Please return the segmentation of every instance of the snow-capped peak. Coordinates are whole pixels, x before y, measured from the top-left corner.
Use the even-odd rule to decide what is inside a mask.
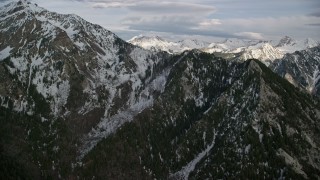
[[[165,51],[172,54],[175,53],[180,53],[186,50],[197,49],[201,49],[206,47],[210,44],[207,42],[201,41],[193,39],[187,39],[176,42],[166,40],[158,36],[146,36],[141,35],[131,38],[133,39],[128,40],[129,43],[139,46],[145,49],[161,51]]]
[[[282,58],[284,54],[276,48],[271,45],[270,43],[264,42],[260,43],[256,44],[258,45],[250,46],[243,52],[242,57],[244,59],[252,59],[250,58],[258,59],[262,61],[267,65],[269,65],[269,62],[267,61],[272,61],[276,59]]]
[[[27,0],[19,0],[21,1],[12,2],[2,7],[0,7],[0,17],[3,17],[8,15],[17,13],[18,12],[26,12],[39,13],[43,11],[46,11],[46,9],[40,7],[36,4],[34,4]]]
[[[319,42],[316,41],[310,38],[308,38],[304,40],[304,43],[307,48],[311,48],[319,45]]]
[[[153,36],[149,37],[140,35],[135,37],[134,37],[128,41],[126,41],[134,45],[139,46],[145,49],[151,50],[162,51],[166,51],[172,53],[174,53],[178,51],[179,50],[175,50],[178,48],[178,44],[165,40],[158,36]]]
[[[296,40],[288,36],[283,37],[279,42],[270,41],[264,40],[253,40],[233,38],[228,38],[223,41],[219,42],[211,42],[211,43],[194,39],[188,39],[177,41],[177,42],[166,40],[158,36],[151,36],[151,37],[140,35],[134,37],[128,41],[133,44],[149,50],[166,51],[172,54],[175,53],[180,53],[186,50],[197,49],[201,50],[208,53],[216,53],[214,52],[233,54],[239,54],[237,53],[245,54],[241,57],[255,58],[265,60],[273,60],[277,58],[282,58],[285,53],[289,53],[314,47],[319,45],[319,42],[309,38],[304,40]]]
[[[278,47],[280,47],[288,45],[294,45],[295,44],[295,40],[292,38],[288,36],[286,36],[282,38],[279,42],[277,46]]]
[[[153,36],[147,37],[149,36],[137,35],[139,36],[135,36],[131,39],[127,41],[130,42],[134,44],[134,43],[141,42],[149,41],[150,42],[155,41],[159,42],[163,42],[167,41],[158,36]]]
[[[237,53],[245,51],[249,46],[255,46],[260,44],[258,43],[263,43],[263,41],[251,40],[246,40],[234,38],[230,38],[220,42],[216,43],[212,43],[208,45],[208,46],[205,50],[205,52],[211,53],[216,52],[233,53]]]
[[[303,50],[314,47],[319,45],[319,42],[316,41],[311,39],[312,38],[308,38],[304,40],[295,40],[287,36],[285,36],[285,37],[281,39],[276,47],[280,50],[285,53],[292,53],[296,51]]]
[[[256,40],[248,40],[233,38],[228,38],[230,39],[226,39],[226,40],[220,44],[224,44],[227,48],[227,49],[232,50],[243,47],[247,47],[250,46],[255,45],[260,42]]]
[[[243,40],[234,38],[231,38],[227,39],[223,42],[221,43],[226,45],[228,46],[237,47],[247,46],[246,45],[246,44]]]
[[[193,49],[199,49],[207,47],[211,44],[209,43],[204,41],[200,41],[195,39],[186,39],[184,40],[179,41],[176,43],[180,44],[181,47]]]
[[[128,40],[128,42],[136,40],[141,38],[144,37],[141,33],[140,35],[135,36]]]

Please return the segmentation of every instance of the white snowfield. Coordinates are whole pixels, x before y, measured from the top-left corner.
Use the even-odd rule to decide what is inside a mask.
[[[209,43],[204,41],[192,40],[188,39],[176,42],[174,42],[168,41],[158,36],[150,37],[140,35],[132,38],[133,39],[128,40],[128,42],[134,45],[139,46],[145,49],[157,51],[165,51],[171,54],[175,54],[182,53],[183,51],[195,49],[201,49],[204,47],[209,46]]]
[[[309,38],[304,40],[295,40],[287,36],[283,37],[277,44],[273,41],[249,40],[239,39],[233,38],[225,40],[221,42],[216,42],[210,43],[198,40],[192,40],[188,39],[176,42],[173,42],[157,36],[153,37],[149,37],[141,35],[131,38],[128,42],[141,47],[149,50],[164,51],[168,52],[172,54],[177,54],[182,52],[186,50],[194,49],[198,49],[205,52],[210,53],[242,53],[240,59],[246,60],[253,58],[262,60],[263,62],[267,61],[271,61],[282,58],[286,53],[294,53],[292,52],[303,50],[314,47],[319,45],[319,42],[316,41]],[[266,62],[267,66],[270,63]]]

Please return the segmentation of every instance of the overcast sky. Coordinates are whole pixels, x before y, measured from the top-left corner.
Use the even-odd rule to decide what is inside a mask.
[[[230,38],[263,39],[278,39],[286,35],[299,39],[310,37],[315,39],[320,40],[320,0],[165,0],[167,1],[159,0],[30,0],[51,11],[62,13],[76,14],[93,23],[98,24],[115,33],[119,36],[126,40],[133,36],[141,34],[146,35],[157,35],[175,39],[184,38],[197,38],[211,40]]]

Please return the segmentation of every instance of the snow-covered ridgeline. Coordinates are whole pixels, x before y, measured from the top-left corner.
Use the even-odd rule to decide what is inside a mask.
[[[319,42],[316,41],[309,38],[305,40],[295,40],[287,36],[283,38],[277,43],[272,41],[246,40],[233,38],[224,40],[225,41],[210,43],[206,42],[197,40],[191,40],[187,39],[182,41],[173,42],[173,41],[166,40],[157,36],[153,37],[149,37],[140,35],[133,38],[128,41],[129,42],[140,47],[151,50],[154,49],[160,51],[166,51],[175,54],[180,53],[186,50],[197,49],[201,50],[208,53],[213,53],[217,52],[222,53],[243,53],[241,59],[249,59],[253,58],[260,59],[264,62],[267,60],[273,60],[281,58],[287,53],[289,53],[314,47],[319,45]]]
[[[192,40],[188,39],[180,41],[174,42],[169,41],[157,36],[152,37],[148,37],[140,35],[132,38],[133,39],[128,40],[128,42],[141,47],[145,49],[152,50],[161,51],[165,51],[171,54],[175,54],[180,53],[187,50],[197,49],[201,49],[208,46],[210,44],[207,42],[196,40]]]

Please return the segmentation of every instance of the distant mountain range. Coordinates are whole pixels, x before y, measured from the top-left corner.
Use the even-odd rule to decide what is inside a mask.
[[[128,42],[146,49],[150,50],[161,51],[165,51],[172,54],[177,54],[182,52],[186,50],[198,49],[204,52],[213,53],[221,53],[236,54],[232,57],[236,57],[240,59],[245,60],[253,58],[262,60],[263,61],[272,61],[276,59],[282,58],[286,53],[294,53],[292,52],[303,50],[314,47],[319,45],[319,42],[316,41],[309,38],[301,41],[295,40],[287,36],[281,39],[277,44],[272,41],[246,40],[240,39],[227,39],[221,42],[210,43],[202,41],[196,40],[186,40],[175,42],[169,41],[164,39],[157,36],[153,37],[140,36],[132,37]]]
[[[311,40],[300,42],[285,38],[276,45],[270,42],[230,39],[220,43],[209,43],[192,40],[169,42],[157,37],[137,37],[131,40],[143,44],[145,49],[128,43],[103,27],[88,22],[76,15],[64,15],[48,11],[30,2],[24,0],[10,3],[0,9],[0,179],[320,179],[320,101],[319,97],[320,77],[320,53],[319,46],[313,47]],[[283,54],[292,51],[293,47],[309,49]],[[243,60],[257,57],[261,59]]]
[[[184,40],[175,42],[171,42],[164,39],[158,36],[148,37],[140,35],[140,36],[133,37],[133,38],[128,41],[130,43],[141,47],[145,49],[157,51],[165,51],[171,54],[176,54],[181,53],[186,50],[199,49],[201,49],[210,45],[211,44],[206,42],[195,40]]]

